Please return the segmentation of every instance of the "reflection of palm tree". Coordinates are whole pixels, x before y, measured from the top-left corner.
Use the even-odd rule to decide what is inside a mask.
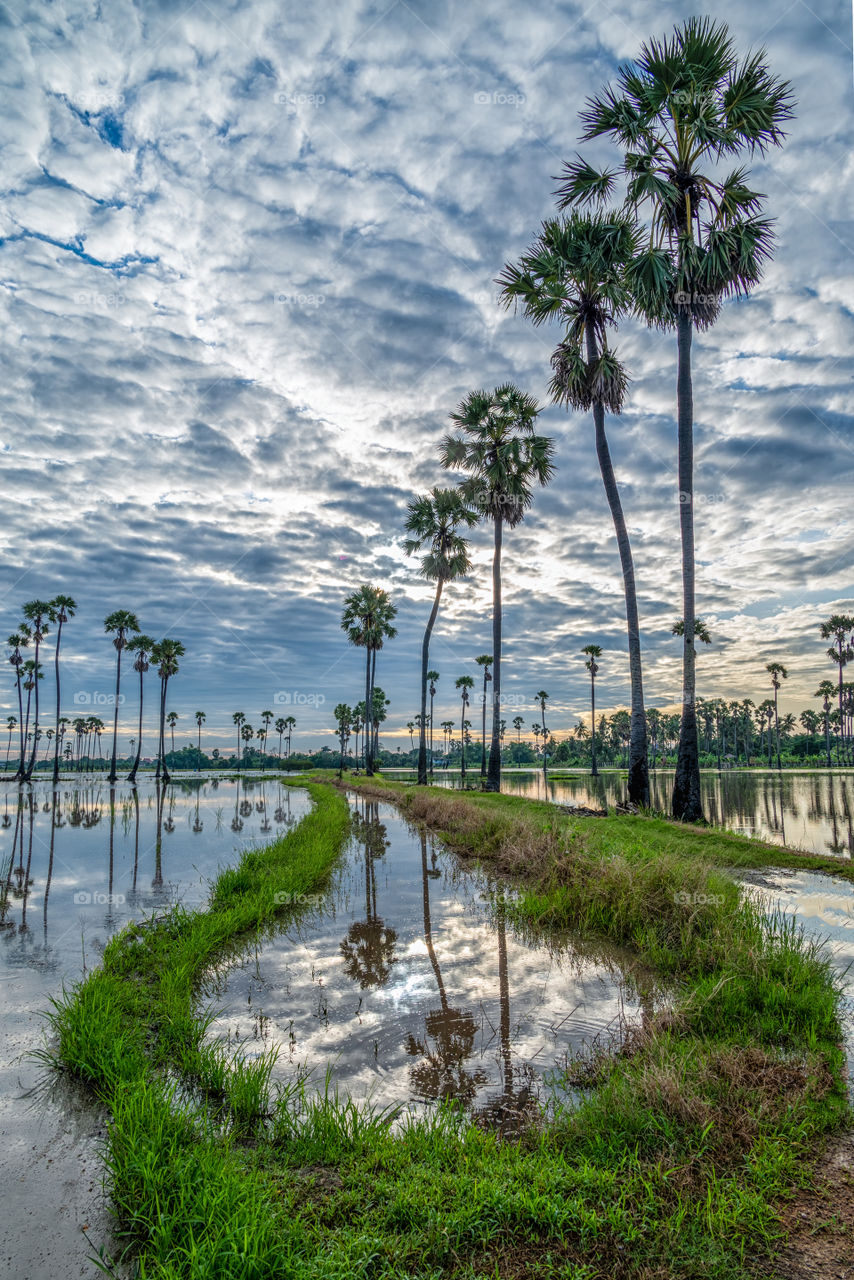
[[[379,822],[377,803],[366,803],[364,816],[357,813],[353,816],[354,837],[363,844],[365,863],[365,920],[353,922],[348,931],[347,937],[340,945],[345,973],[362,987],[384,986],[388,981],[396,957],[394,953],[397,937],[396,931],[387,926],[377,912],[375,860],[383,856],[389,844],[385,825]]]
[[[486,1082],[488,1076],[483,1071],[467,1072],[462,1065],[472,1055],[477,1028],[473,1015],[449,1005],[433,941],[429,897],[429,881],[432,877],[427,865],[427,843],[426,830],[420,832],[422,871],[424,932],[427,950],[436,979],[441,1008],[427,1011],[425,1018],[426,1039],[422,1041],[409,1034],[405,1048],[408,1055],[422,1059],[411,1067],[411,1080],[415,1096],[431,1101],[455,1098],[468,1105],[472,1102],[479,1086]]]
[[[162,862],[162,842],[163,808],[165,796],[165,785],[161,784],[160,780],[156,779],[155,785],[156,789],[156,827],[155,850],[155,870],[152,885],[153,889],[161,889],[163,885]]]
[[[477,1112],[477,1118],[488,1127],[498,1129],[502,1132],[515,1132],[524,1124],[524,1113],[532,1101],[530,1087],[524,1083],[518,1090],[514,1089],[514,1078],[510,1029],[511,1025],[508,960],[506,938],[506,903],[502,892],[498,893],[495,906],[495,921],[497,934],[500,1018],[499,1023],[499,1051],[502,1069],[503,1083],[502,1091],[488,1100]]]

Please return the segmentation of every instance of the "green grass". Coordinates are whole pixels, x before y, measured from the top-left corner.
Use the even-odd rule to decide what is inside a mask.
[[[152,924],[131,927],[108,945],[102,967],[57,1004],[58,1062],[95,1088],[112,1113],[105,1158],[122,1241],[136,1258],[140,1276],[169,1280],[358,1277],[378,1278],[507,1277],[727,1280],[773,1274],[767,1259],[780,1233],[777,1202],[809,1175],[823,1137],[848,1118],[835,988],[826,958],[785,920],[764,921],[717,865],[749,865],[756,852],[735,837],[643,819],[571,820],[557,810],[516,797],[467,795],[364,779],[357,790],[393,802],[516,885],[516,918],[533,931],[567,926],[589,939],[606,939],[662,974],[671,993],[670,1007],[631,1030],[619,1051],[595,1053],[571,1067],[580,1105],[529,1127],[518,1141],[504,1141],[449,1111],[393,1129],[390,1115],[334,1094],[271,1088],[272,1059],[230,1058],[204,1040],[210,1015],[194,1006],[200,978],[278,920],[277,893],[302,894],[322,884],[342,845],[348,818],[345,800],[331,785],[312,785],[315,808],[287,837],[219,875],[207,911],[174,913]]]

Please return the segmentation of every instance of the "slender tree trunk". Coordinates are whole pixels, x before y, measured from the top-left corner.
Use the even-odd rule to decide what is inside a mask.
[[[502,614],[501,563],[503,533],[503,519],[499,513],[494,520],[493,594],[493,665],[492,688],[492,733],[485,790],[489,792],[499,792],[501,784],[500,724],[501,708],[501,670]]]
[[[778,772],[781,771],[780,740],[778,706],[778,692],[775,688],[774,703],[775,732],[777,767]]]
[[[59,780],[60,732],[61,700],[60,673],[60,652],[62,629],[62,614],[58,623],[55,651],[55,668],[56,702],[54,749],[54,757],[52,779],[54,786]]]
[[[39,660],[40,642],[37,637],[34,652],[34,695],[33,745],[29,762],[25,770],[24,780],[30,781],[35,767],[38,745],[39,705]]]
[[[429,667],[429,646],[439,607],[444,582],[439,578],[433,603],[425,631],[422,644],[421,673],[421,720],[419,732],[418,785],[427,785],[427,732],[426,717],[427,695],[427,674]],[[431,718],[431,737],[432,735],[432,716]]]
[[[114,717],[114,728],[111,759],[111,765],[108,780],[113,785],[117,779],[117,743],[120,687],[120,676],[122,649],[121,644],[117,648],[117,660]]]
[[[366,708],[364,736],[365,756],[365,772],[367,776],[373,776],[373,739],[372,728],[373,722],[372,711],[371,664],[371,647],[369,644],[366,648],[365,704]]]
[[[466,754],[465,731],[464,724],[466,716],[466,705],[465,700],[463,697],[461,712],[461,785],[464,789],[466,776]]]
[[[693,406],[691,364],[692,318],[683,308],[677,320],[678,348],[677,403],[679,501],[683,580],[683,674],[682,711],[678,752],[671,811],[676,819],[688,822],[703,822],[695,694],[695,572],[693,506]]]
[[[631,691],[631,731],[628,773],[628,798],[634,804],[648,808],[650,801],[647,732],[643,690],[642,661],[636,586],[632,552],[605,430],[604,407],[600,402],[593,405],[596,448],[603,483],[615,530],[624,584],[628,638]],[[588,325],[586,339],[588,364],[594,364],[598,358],[596,338],[592,328]]]
[[[166,761],[165,744],[165,711],[167,692],[168,677],[162,678],[160,724],[160,746],[162,762],[162,781],[165,783],[169,782],[170,778]]]
[[[139,717],[136,755],[132,769],[127,780],[135,786],[137,773],[140,765],[142,745],[143,719],[143,697],[144,693],[143,680],[143,673],[140,669],[139,676],[140,687],[139,692]]]
[[[20,752],[20,758],[14,781],[23,777],[26,744],[22,692],[22,685],[20,671],[20,667],[16,667],[17,681],[17,692],[19,708]]]
[[[434,698],[431,692],[430,701],[430,713],[429,724],[430,728],[429,737],[429,776],[433,777],[433,767],[434,747],[433,743],[434,735],[433,717],[434,713]]]
[[[598,777],[598,770],[596,756],[596,731],[595,708],[595,674],[591,669],[591,776]],[[596,661],[592,657],[591,662]]]

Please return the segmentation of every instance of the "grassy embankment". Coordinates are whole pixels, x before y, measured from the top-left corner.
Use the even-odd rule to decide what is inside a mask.
[[[520,885],[516,912],[531,924],[563,925],[619,944],[662,973],[674,992],[671,1008],[632,1033],[621,1052],[590,1062],[586,1098],[575,1111],[529,1129],[519,1141],[505,1142],[448,1114],[391,1132],[386,1118],[328,1096],[317,1102],[269,1094],[270,1060],[230,1062],[203,1044],[205,1021],[193,1012],[192,994],[204,970],[248,934],[274,921],[274,892],[306,893],[332,863],[343,832],[342,798],[327,785],[313,788],[318,807],[291,835],[219,877],[208,912],[176,913],[151,928],[129,930],[107,948],[103,967],[63,1002],[55,1016],[61,1063],[95,1087],[112,1111],[106,1160],[123,1233],[138,1251],[143,1277],[413,1277],[712,1278],[773,1275],[763,1262],[778,1235],[777,1199],[805,1179],[822,1137],[847,1118],[835,993],[827,963],[782,920],[765,923],[717,866],[786,860],[741,838],[638,818],[576,819],[517,797],[423,791],[377,780],[356,783],[361,794],[392,802]]]

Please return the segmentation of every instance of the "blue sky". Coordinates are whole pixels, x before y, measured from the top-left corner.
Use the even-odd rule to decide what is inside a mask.
[[[378,679],[392,698],[391,728],[402,727],[417,708],[417,656],[430,596],[400,548],[409,497],[443,480],[435,452],[450,411],[469,390],[511,379],[545,400],[553,335],[497,308],[494,278],[552,211],[553,176],[577,148],[577,110],[642,43],[696,10],[677,4],[423,4],[137,3],[110,3],[18,4],[0,9],[3,90],[0,255],[4,376],[0,433],[5,511],[0,601],[7,635],[24,600],[68,591],[80,606],[67,634],[69,696],[109,691],[112,651],[101,621],[112,608],[134,608],[148,634],[176,634],[189,650],[171,700],[186,728],[197,706],[230,744],[230,712],[282,708],[288,694],[305,744],[321,742],[336,702],[359,697],[362,665],[338,629],[342,597],[363,579],[386,585],[399,605],[399,638],[383,652]],[[851,16],[846,4],[716,5],[742,47],[765,45],[774,72],[792,79],[799,104],[786,147],[753,165],[779,229],[776,258],[752,300],[728,305],[714,330],[696,340],[698,608],[716,639],[701,661],[701,693],[765,697],[765,662],[778,657],[791,668],[782,706],[801,709],[826,673],[816,622],[854,597],[852,374],[854,278]],[[554,728],[570,727],[588,704],[580,646],[602,643],[602,707],[624,706],[628,693],[621,578],[588,418],[549,407],[540,421],[556,441],[556,479],[506,545],[505,689],[529,721],[537,688],[551,691]],[[609,428],[637,561],[650,705],[673,706],[680,690],[678,647],[668,632],[680,609],[673,338],[628,325],[617,344],[634,380],[623,419]],[[475,534],[473,576],[448,597],[435,640],[441,719],[455,706],[451,685],[489,645],[489,531]]]

